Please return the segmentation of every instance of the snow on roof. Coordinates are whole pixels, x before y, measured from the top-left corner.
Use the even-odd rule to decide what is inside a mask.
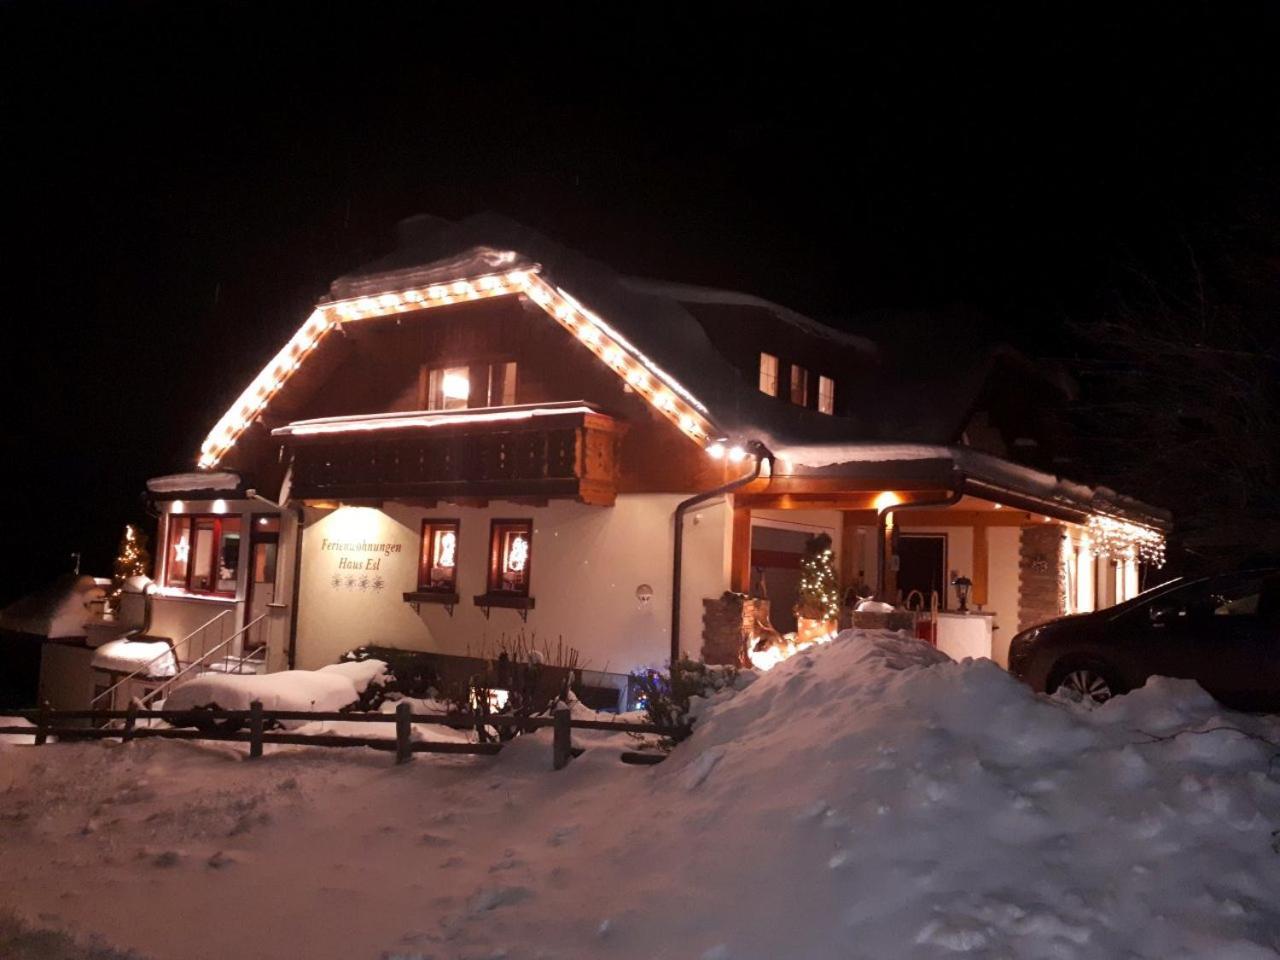
[[[554,319],[563,310],[581,310],[577,316],[622,348],[642,366],[640,383],[645,369],[672,392],[648,397],[691,437],[706,443],[708,429],[734,441],[758,440],[775,451],[839,449],[855,441],[953,444],[999,362],[1009,362],[1028,376],[1036,367],[1011,348],[977,344],[963,310],[940,325],[941,314],[884,314],[877,322],[896,337],[887,351],[865,337],[837,331],[789,309],[748,294],[626,277],[513,221],[490,213],[450,223],[420,216],[401,223],[401,244],[386,256],[332,282],[330,304],[323,303],[276,360],[268,366],[206,440],[200,462],[215,465],[293,370],[298,368],[333,323],[327,314],[336,309],[360,317],[387,315],[421,307],[421,289],[413,290],[415,301],[407,304],[397,292],[469,277],[520,276],[525,280],[513,287],[501,278],[489,291],[471,291],[476,297],[523,291]],[[696,303],[728,304],[767,311],[796,329],[876,355],[873,369],[852,371],[839,389],[856,400],[848,408],[865,412],[850,416],[830,416],[767,396],[719,351],[689,305]],[[1015,471],[1011,463],[1003,475],[1012,482],[1043,486],[1044,473]],[[943,344],[936,334],[926,350],[912,330],[931,322],[950,338]],[[1055,488],[1067,483],[1052,477]]]
[[[622,278],[622,284],[641,293],[667,297],[682,303],[702,303],[741,306],[765,310],[784,322],[811,335],[836,342],[875,354],[880,350],[875,342],[864,336],[841,331],[806,316],[790,308],[750,294],[681,283],[626,276]]]
[[[50,638],[84,637],[84,622],[91,618],[90,601],[104,597],[109,580],[83,575],[67,574],[43,590],[14,602],[0,611],[0,629]]]
[[[152,478],[147,481],[148,492],[159,493],[177,493],[211,491],[235,491],[239,486],[242,478],[236,473],[224,471],[182,473]]]
[[[154,678],[173,677],[177,671],[177,665],[171,645],[163,641],[144,641],[123,638],[110,641],[95,650],[91,662],[93,668],[113,672],[131,674],[146,667],[144,676]]]
[[[967,479],[1042,499],[1048,505],[1057,505],[1087,513],[1118,514],[1156,528],[1167,528],[1171,516],[1163,510],[1121,495],[1105,487],[1092,487],[966,447],[918,444],[846,443],[783,446],[773,451],[791,469],[820,471],[827,476],[839,476],[843,467],[929,461],[946,462]]]

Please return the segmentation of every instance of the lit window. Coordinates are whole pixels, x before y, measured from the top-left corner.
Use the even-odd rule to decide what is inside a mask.
[[[466,367],[432,368],[428,375],[427,410],[454,410],[467,408],[471,392],[469,369]]]
[[[490,364],[489,369],[488,406],[509,406],[516,403],[516,370],[517,364],[513,361]]]
[[[165,584],[193,592],[232,596],[236,593],[240,552],[241,518],[221,515],[171,517],[166,552]]]
[[[790,392],[791,403],[802,406],[807,406],[808,402],[809,381],[810,375],[808,370],[797,365],[791,365]]]
[[[529,581],[531,554],[532,524],[531,520],[493,520],[492,525],[490,566],[488,588],[490,593],[500,593],[527,596],[529,592]]]
[[[761,392],[774,397],[778,396],[778,360],[776,356],[761,352],[760,357],[759,380],[759,388]]]
[[[822,414],[834,415],[834,401],[835,389],[834,380],[825,376],[819,376],[818,383],[818,409]]]
[[[183,588],[187,586],[191,542],[190,538],[191,518],[186,516],[171,517],[169,527],[169,542],[166,561],[165,576],[165,585]]]
[[[486,365],[424,368],[424,403],[427,410],[456,410],[478,407],[508,406],[516,403],[517,364],[513,360]],[[473,371],[477,382],[472,382]]]
[[[418,588],[422,591],[437,591],[447,593],[456,593],[457,585],[456,573],[459,543],[459,522],[455,520],[443,520],[431,519],[423,521],[421,555]]]

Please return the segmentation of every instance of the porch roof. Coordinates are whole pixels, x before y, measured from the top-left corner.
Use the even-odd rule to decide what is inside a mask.
[[[848,443],[782,446],[774,451],[780,462],[777,472],[799,477],[884,481],[888,486],[897,475],[919,482],[936,480],[939,487],[964,492],[1008,505],[1020,507],[1078,522],[1090,516],[1116,517],[1162,531],[1168,531],[1173,521],[1168,512],[1102,486],[1089,486],[965,447],[916,444]]]

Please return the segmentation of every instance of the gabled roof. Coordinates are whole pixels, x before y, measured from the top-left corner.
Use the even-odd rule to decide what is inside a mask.
[[[952,446],[997,363],[1011,363],[1031,370],[1030,361],[1010,348],[967,345],[963,336],[946,349],[932,350],[907,334],[907,347],[837,330],[767,300],[737,293],[628,277],[506,218],[484,213],[453,224],[420,216],[401,223],[399,245],[389,254],[337,279],[305,324],[238,399],[202,445],[199,468],[211,471],[326,335],[346,324],[490,297],[522,296],[539,305],[549,318],[573,334],[693,441],[706,446],[719,439],[757,440],[774,450],[804,450],[823,461],[822,449],[838,452],[852,443],[900,442]],[[697,313],[708,304],[768,314],[803,337],[829,341],[865,365],[840,386],[857,397],[854,416],[829,416],[764,395],[717,349]],[[960,314],[947,326],[963,335],[966,319]],[[903,331],[920,317],[900,317]],[[1046,391],[1058,389],[1045,380]]]

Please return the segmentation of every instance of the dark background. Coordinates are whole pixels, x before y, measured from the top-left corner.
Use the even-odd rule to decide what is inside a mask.
[[[0,453],[6,496],[0,518],[0,603],[68,569],[72,550],[84,551],[86,572],[107,573],[123,523],[147,520],[139,498],[146,477],[190,467],[202,436],[339,273],[383,250],[398,218],[420,211],[451,218],[494,209],[629,272],[747,290],[840,325],[869,308],[973,304],[990,319],[972,338],[1004,337],[1042,356],[1068,357],[1082,349],[1070,325],[1103,313],[1136,274],[1185,282],[1189,252],[1247,247],[1276,273],[1269,207],[1276,187],[1275,28],[1260,4],[1123,4],[1094,10],[1057,4],[909,6],[897,15],[853,5],[751,7],[490,5],[466,15],[452,5],[160,3],[0,3],[0,159],[5,231]]]

